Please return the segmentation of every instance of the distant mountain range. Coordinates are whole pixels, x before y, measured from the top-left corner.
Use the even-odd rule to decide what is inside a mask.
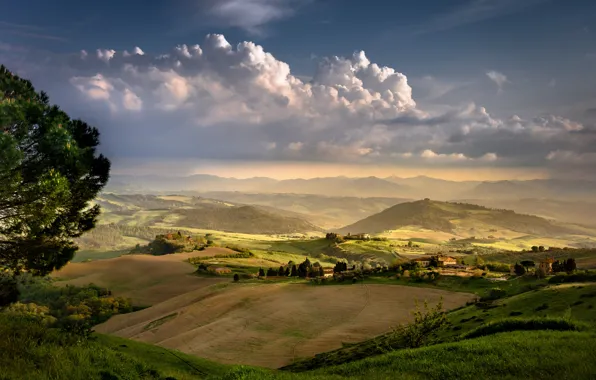
[[[338,197],[372,197],[420,199],[429,198],[441,200],[462,199],[503,199],[544,198],[564,200],[596,200],[596,181],[544,179],[519,181],[451,181],[421,176],[409,178],[391,177],[384,178],[372,177],[359,178],[335,177],[304,179],[277,180],[269,178],[259,177],[245,179],[227,178],[200,174],[185,177],[113,175],[105,190],[120,193],[151,193],[155,194],[189,192],[199,193],[229,191],[251,193],[273,194],[273,193],[322,195]]]

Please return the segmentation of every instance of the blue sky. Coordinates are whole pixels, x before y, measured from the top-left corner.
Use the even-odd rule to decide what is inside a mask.
[[[307,83],[316,73],[324,57],[351,57],[354,52],[364,50],[369,61],[406,75],[420,118],[452,112],[473,102],[478,108],[482,107],[496,120],[503,123],[514,115],[528,121],[548,114],[582,125],[581,132],[591,136],[596,117],[596,2],[585,0],[413,0],[396,1],[316,0],[241,0],[103,1],[99,2],[23,0],[2,5],[4,16],[0,16],[0,61],[30,77],[75,114],[91,119],[105,130],[107,148],[115,157],[142,156],[121,152],[118,147],[115,124],[131,121],[128,116],[112,114],[109,119],[102,119],[98,111],[72,101],[73,78],[89,78],[97,74],[122,91],[126,87],[144,101],[142,84],[134,84],[114,69],[106,70],[90,64],[84,67],[72,64],[72,56],[83,50],[93,55],[97,49],[112,49],[118,53],[139,46],[147,57],[170,53],[176,45],[202,45],[208,33],[223,34],[232,46],[247,40],[261,46],[277,60],[288,64],[292,75]],[[405,152],[398,142],[357,142],[354,136],[372,125],[359,120],[352,128],[338,129],[324,136],[328,145],[367,150],[383,158],[385,153],[421,155],[426,150],[447,157],[454,154],[482,156],[478,148],[485,141],[475,141],[473,148],[454,144],[455,128],[469,130],[471,121],[458,118],[442,134],[446,143],[416,144],[415,151]],[[308,148],[309,142],[294,129],[286,135],[298,140],[289,141],[264,121],[259,131],[262,142],[270,144]],[[300,161],[301,157],[259,156],[256,148],[237,155],[211,153],[195,158],[202,160]],[[590,159],[591,150],[558,136],[547,144],[552,151],[576,151],[584,156],[566,159],[577,163]],[[501,149],[505,163],[490,163],[497,166],[544,168],[546,164],[537,158],[519,154],[507,161],[507,149]],[[204,124],[189,132],[193,138],[219,138],[215,130],[206,130]],[[382,160],[383,166],[412,167],[412,163]],[[382,164],[367,153],[368,159],[354,164]],[[233,128],[228,120],[217,127],[219,131]],[[155,65],[136,62],[132,64],[138,69]],[[535,134],[535,127],[523,124],[529,134]],[[47,79],[50,72],[65,74],[64,78],[57,75]],[[385,139],[398,139],[400,133],[393,133]],[[222,86],[237,91],[236,83]],[[184,79],[195,78],[201,73],[194,72]],[[462,161],[456,165],[463,168],[471,165]],[[543,160],[551,152],[539,151]],[[428,168],[428,164],[416,163],[416,167]],[[325,125],[333,130],[333,121]],[[581,129],[571,128],[574,134]]]

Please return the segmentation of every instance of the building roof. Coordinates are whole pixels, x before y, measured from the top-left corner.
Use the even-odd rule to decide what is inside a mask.
[[[456,259],[452,257],[444,256],[439,256],[438,259],[438,261],[456,261]]]

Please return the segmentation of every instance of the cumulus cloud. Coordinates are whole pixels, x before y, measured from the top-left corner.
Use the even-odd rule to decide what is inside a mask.
[[[506,76],[503,74],[499,72],[495,71],[490,71],[486,73],[486,74],[490,80],[492,80],[498,87],[499,91],[501,91],[503,87],[504,84],[509,82]]]
[[[395,69],[376,64],[362,51],[347,57],[331,57],[320,59],[308,81],[296,77],[288,64],[275,58],[261,46],[251,42],[243,42],[233,46],[222,35],[211,34],[199,45],[181,45],[160,55],[147,54],[139,47],[126,51],[99,49],[65,55],[43,56],[44,66],[35,65],[42,57],[23,54],[16,68],[24,71],[37,87],[48,92],[52,99],[75,117],[80,117],[99,127],[102,134],[102,149],[115,160],[119,158],[241,160],[290,160],[367,163],[389,163],[401,165],[552,165],[557,161],[546,157],[556,150],[592,153],[596,138],[590,129],[580,123],[554,115],[543,115],[529,119],[513,116],[507,119],[497,118],[481,106],[471,103],[437,112],[428,111],[418,105],[407,77]]]

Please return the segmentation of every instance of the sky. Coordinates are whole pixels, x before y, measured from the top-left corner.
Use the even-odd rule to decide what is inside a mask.
[[[99,2],[22,0],[18,2],[3,0],[0,18],[0,63],[29,80],[72,116],[99,128],[103,151],[113,163],[113,173],[186,175],[200,173],[239,177],[266,176],[281,178],[332,176],[407,176],[424,175],[449,179],[495,179],[574,178],[596,179],[596,2],[587,0],[304,0],[106,0]]]

